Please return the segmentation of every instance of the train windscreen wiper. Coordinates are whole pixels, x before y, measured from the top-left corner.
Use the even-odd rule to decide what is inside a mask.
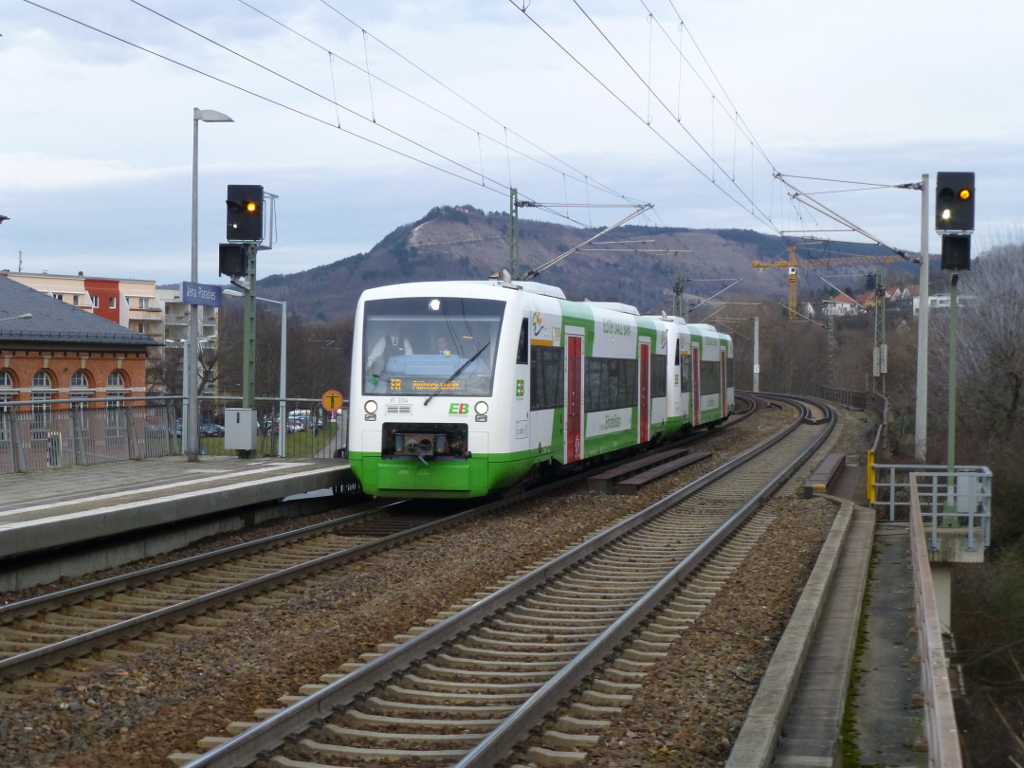
[[[481,355],[483,351],[489,346],[490,342],[487,342],[470,358],[462,365],[424,401],[424,405],[429,404],[430,400],[439,393],[464,370]]]

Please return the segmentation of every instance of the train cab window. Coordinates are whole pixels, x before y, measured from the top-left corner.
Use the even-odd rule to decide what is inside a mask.
[[[687,393],[691,392],[693,388],[692,379],[692,370],[691,355],[687,354],[680,354],[680,360],[679,377],[681,393]]]
[[[525,317],[522,321],[518,345],[516,364],[529,364],[529,339],[528,322]]]
[[[417,395],[445,397],[459,397],[467,395],[488,396],[492,394],[494,366],[506,302],[465,297],[417,296],[366,301],[363,312],[362,361],[364,394]]]

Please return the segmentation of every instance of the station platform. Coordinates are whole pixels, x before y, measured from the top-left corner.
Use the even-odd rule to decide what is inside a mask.
[[[187,462],[182,455],[150,459],[22,473],[0,475],[0,560],[79,545],[85,542],[180,523],[239,508],[270,503],[287,497],[355,483],[348,462],[342,459],[282,458],[240,459],[233,457],[202,456],[198,462]]]

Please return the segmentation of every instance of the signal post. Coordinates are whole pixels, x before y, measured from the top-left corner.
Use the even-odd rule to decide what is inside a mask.
[[[950,349],[948,386],[947,465],[949,492],[946,512],[953,512],[955,488],[954,476],[955,466],[955,430],[957,383],[958,284],[959,270],[970,270],[971,235],[974,229],[975,199],[975,174],[971,172],[938,172],[937,177],[935,228],[942,236],[941,269],[952,271],[950,283]],[[943,516],[943,524],[955,528],[959,522],[951,513]]]
[[[255,404],[256,327],[256,255],[264,238],[264,191],[262,185],[229,185],[227,189],[227,239],[232,242],[220,245],[219,260],[219,274],[229,276],[232,283],[244,291],[242,398],[241,408],[226,409],[225,426],[225,449],[236,450],[240,458],[250,458],[256,448],[257,422]],[[236,281],[239,277],[246,277],[245,286]]]

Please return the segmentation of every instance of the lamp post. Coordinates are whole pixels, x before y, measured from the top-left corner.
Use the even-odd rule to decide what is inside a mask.
[[[198,393],[197,383],[198,359],[198,305],[191,305],[189,323],[189,342],[187,354],[188,385],[187,389],[188,407],[188,416],[185,432],[186,460],[191,462],[198,461],[200,449],[199,442]],[[231,118],[224,114],[213,110],[201,110],[194,107],[193,122],[192,201],[191,224],[191,282],[198,283],[198,241],[197,220],[198,198],[198,122],[234,122]]]
[[[281,311],[280,367],[279,376],[278,455],[283,458],[286,454],[286,385],[287,355],[287,302],[262,297],[254,296],[255,301],[262,301],[280,305]],[[240,291],[228,289],[221,291],[224,296],[243,297],[247,295]]]

